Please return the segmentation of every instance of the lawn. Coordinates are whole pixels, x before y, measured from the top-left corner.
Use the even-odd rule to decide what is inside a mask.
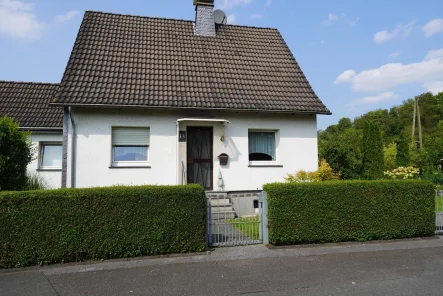
[[[233,225],[238,230],[247,236],[252,240],[259,240],[259,225],[260,225],[258,215],[253,217],[238,218],[232,219],[228,219],[228,222]]]
[[[436,207],[437,205],[436,211],[439,212],[443,212],[443,197],[437,197]]]

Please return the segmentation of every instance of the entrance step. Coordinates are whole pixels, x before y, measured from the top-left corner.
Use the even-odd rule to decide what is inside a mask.
[[[218,212],[214,212],[214,210],[211,214],[211,219],[214,220],[215,220],[234,219],[236,216],[235,211],[231,210],[232,211]]]
[[[228,206],[232,206],[231,200],[226,198],[227,199],[219,199],[211,198],[210,201],[211,206],[213,207],[217,207],[224,206],[222,207]]]

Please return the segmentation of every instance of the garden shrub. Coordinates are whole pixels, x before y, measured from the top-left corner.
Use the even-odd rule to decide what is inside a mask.
[[[17,121],[7,116],[0,117],[0,190],[21,190],[25,189],[27,181],[26,171],[27,169],[27,165],[31,162],[34,149],[32,143],[29,139],[30,134],[31,133],[19,130],[19,125]]]
[[[389,179],[407,180],[408,179],[417,179],[419,175],[420,172],[418,168],[412,167],[400,167],[398,168],[384,172],[385,177]]]
[[[159,254],[201,251],[205,250],[206,200],[203,188],[197,185],[188,186],[154,186],[77,189],[68,189],[10,192],[0,192],[0,268],[17,267],[53,263],[128,257]]]
[[[340,174],[336,174],[324,158],[320,163],[319,168],[315,171],[311,172],[307,172],[303,170],[298,171],[296,174],[288,174],[285,179],[288,182],[293,183],[314,182],[325,181],[336,180],[340,179]]]
[[[435,188],[431,183],[417,180],[396,181],[392,180],[381,180],[379,181],[347,181],[300,183],[276,183],[264,185],[264,189],[268,194],[269,210],[268,214],[270,243],[276,245],[349,241],[360,241],[405,238],[435,235]]]

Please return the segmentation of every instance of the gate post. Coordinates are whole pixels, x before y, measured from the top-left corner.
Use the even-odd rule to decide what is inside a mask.
[[[207,193],[206,195],[207,201],[207,231],[206,235],[207,235],[206,239],[207,243],[207,247],[211,246],[212,242],[212,213],[211,200],[210,195],[209,197]]]
[[[261,216],[262,226],[261,224],[262,232],[262,242],[265,246],[269,244],[269,238],[268,219],[268,207],[267,194],[264,190],[260,195],[261,211]]]

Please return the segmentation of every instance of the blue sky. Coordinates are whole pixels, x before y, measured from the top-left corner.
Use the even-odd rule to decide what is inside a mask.
[[[291,0],[216,0],[216,4],[228,14],[230,23],[254,26],[278,28],[282,34],[317,94],[334,114],[330,116],[319,116],[319,129],[335,123],[343,116],[353,118],[373,109],[388,108],[425,91],[443,91],[443,0],[383,0],[338,0],[334,1],[324,0],[297,1]],[[0,0],[0,80],[59,82],[69,57],[84,11],[93,10],[138,15],[184,19],[194,19],[192,0],[37,0]]]

